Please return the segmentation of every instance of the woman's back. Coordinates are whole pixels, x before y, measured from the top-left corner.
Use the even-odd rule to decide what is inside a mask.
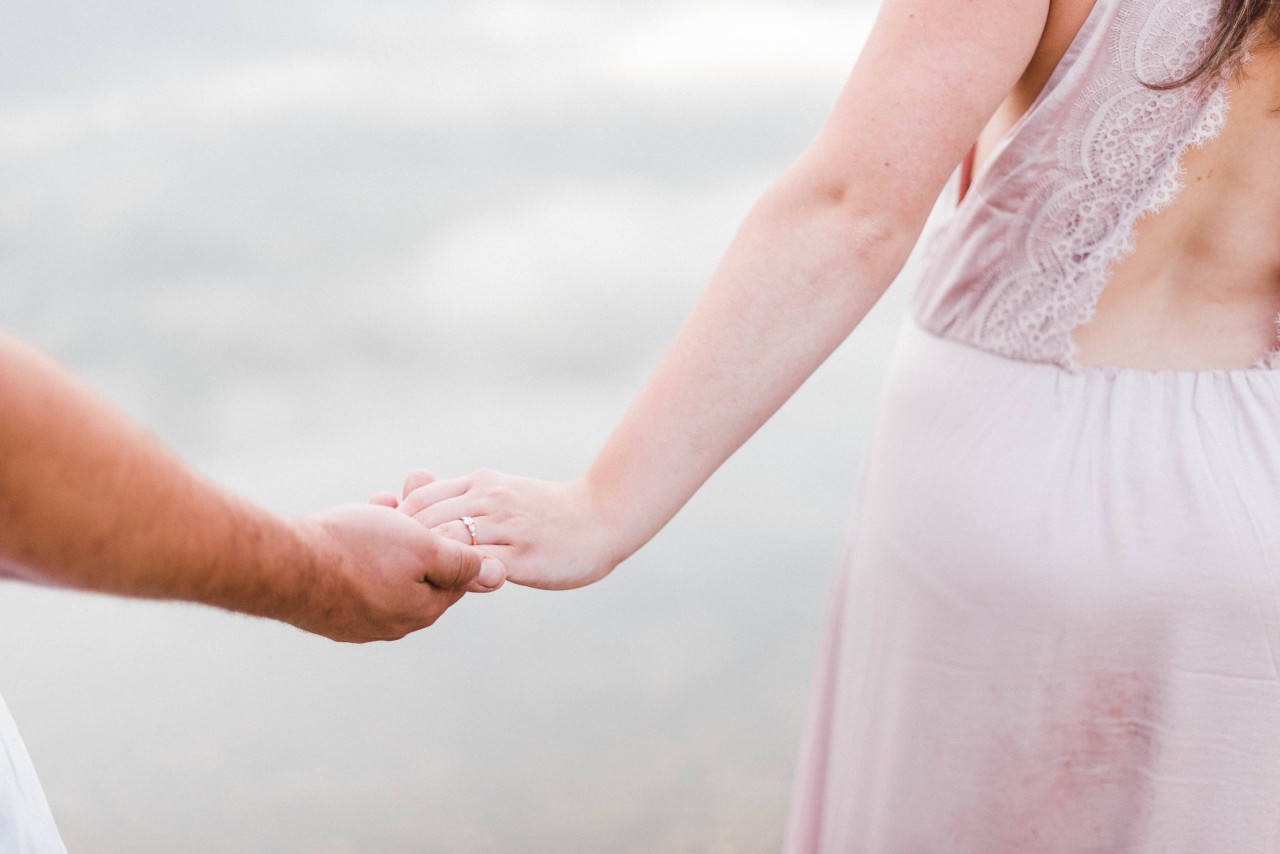
[[[1059,0],[1029,71],[982,133],[970,162],[957,175],[937,248],[921,289],[918,312],[925,328],[1005,355],[1068,366],[1205,369],[1266,365],[1274,356],[1280,295],[1280,167],[1272,154],[1280,140],[1280,51],[1260,37],[1244,73],[1228,81],[1213,78],[1165,92],[1143,86],[1178,78],[1192,68],[1214,30],[1218,3],[1206,0]]]
[[[1226,124],[1218,136],[1183,156],[1184,188],[1168,207],[1137,223],[1135,251],[1116,265],[1101,296],[1094,320],[1077,330],[1078,355],[1082,364],[1187,369],[1247,367],[1277,344],[1276,318],[1280,315],[1280,147],[1280,49],[1259,45],[1243,74],[1229,82]]]

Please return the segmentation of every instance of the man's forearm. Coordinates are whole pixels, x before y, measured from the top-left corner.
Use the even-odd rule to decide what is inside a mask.
[[[0,572],[31,580],[129,596],[191,600],[255,614],[287,619],[289,612],[302,606],[295,597],[323,582],[321,542],[306,526],[283,519],[238,499],[196,476],[152,437],[55,363],[21,342],[0,335]]]

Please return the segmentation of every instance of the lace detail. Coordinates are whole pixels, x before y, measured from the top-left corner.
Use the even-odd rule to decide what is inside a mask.
[[[1256,369],[1269,370],[1276,370],[1280,369],[1280,344],[1262,354],[1254,363],[1252,367]],[[1277,336],[1277,340],[1280,340],[1280,316],[1278,316],[1275,321]]]
[[[1025,251],[1011,254],[1004,285],[982,335],[989,347],[1006,355],[1075,366],[1074,329],[1091,319],[1112,265],[1134,248],[1133,226],[1140,217],[1170,204],[1182,187],[1181,158],[1187,146],[1205,144],[1225,125],[1226,100],[1221,85],[1207,98],[1194,86],[1167,91],[1152,90],[1143,83],[1174,79],[1192,70],[1212,31],[1215,11],[1208,4],[1161,0],[1145,14],[1134,14],[1144,4],[1128,5],[1118,13],[1109,42],[1110,68],[1081,94],[1060,138],[1057,168],[1045,177],[1027,208],[1033,212],[1024,234],[1015,238]]]
[[[1226,123],[1227,75],[1205,87],[1193,84],[1164,92],[1144,86],[1180,78],[1196,66],[1215,27],[1217,0],[1100,0],[1036,106],[993,156],[977,184],[989,179],[976,200],[965,199],[940,231],[916,313],[926,328],[1005,356],[1077,368],[1072,332],[1091,319],[1114,264],[1134,249],[1134,226],[1140,218],[1170,205],[1183,187],[1183,153],[1216,137]]]

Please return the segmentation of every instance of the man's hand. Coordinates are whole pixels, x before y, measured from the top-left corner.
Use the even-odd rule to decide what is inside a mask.
[[[303,520],[304,535],[312,542],[321,559],[316,586],[298,601],[297,614],[283,615],[286,620],[302,629],[340,641],[359,642],[396,639],[431,625],[468,591],[489,592],[501,586],[506,576],[502,564],[477,550],[429,532],[403,514],[382,506],[351,505],[335,508]]]
[[[0,334],[0,400],[4,401],[4,417],[0,419],[0,577],[143,598],[185,600],[283,621],[331,638],[352,641],[397,638],[431,624],[467,590],[486,591],[500,587],[505,575],[501,562],[429,532],[392,509],[364,505],[338,508],[307,519],[287,519],[244,500],[195,475],[151,436],[58,365],[20,341]]]

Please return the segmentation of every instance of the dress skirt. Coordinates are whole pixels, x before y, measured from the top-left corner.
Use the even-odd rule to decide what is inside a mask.
[[[934,336],[908,320],[893,359],[826,628],[787,833],[790,854],[952,854],[1280,852],[1280,370],[1164,371],[1078,369],[1011,359]]]

